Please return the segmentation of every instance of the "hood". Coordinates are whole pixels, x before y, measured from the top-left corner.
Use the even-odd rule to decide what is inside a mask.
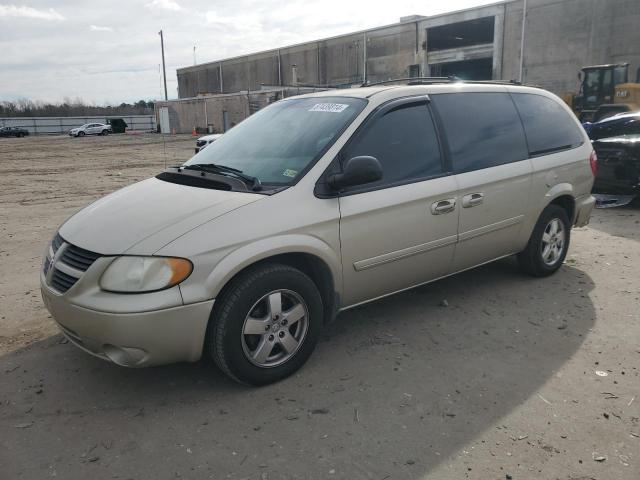
[[[264,198],[261,194],[206,189],[170,183],[155,178],[151,178],[121,189],[96,201],[73,216],[61,226],[59,233],[65,240],[82,248],[101,254],[152,254],[165,245],[186,232],[204,223],[245,205]]]

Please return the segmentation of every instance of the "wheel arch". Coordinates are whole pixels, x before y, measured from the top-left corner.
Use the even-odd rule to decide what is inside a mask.
[[[228,280],[218,293],[217,296],[222,296],[235,279],[249,270],[266,264],[275,263],[287,265],[297,269],[309,276],[316,286],[321,296],[324,308],[324,322],[327,323],[332,320],[339,308],[339,296],[335,288],[335,282],[330,268],[325,261],[316,255],[304,252],[290,252],[269,256],[256,261],[245,266],[232,276]]]
[[[573,186],[568,183],[560,183],[550,189],[545,196],[545,202],[538,215],[549,205],[557,205],[563,208],[567,213],[571,226],[574,224],[576,211],[575,204],[575,192]]]
[[[230,253],[221,260],[205,280],[207,291],[211,298],[217,298],[221,296],[234,279],[248,270],[262,264],[271,263],[279,263],[288,265],[300,270],[311,278],[319,290],[324,306],[324,322],[330,321],[338,310],[340,302],[339,298],[342,290],[342,275],[339,255],[329,245],[314,237],[309,237],[305,235],[286,235],[288,236],[275,237],[247,245]]]

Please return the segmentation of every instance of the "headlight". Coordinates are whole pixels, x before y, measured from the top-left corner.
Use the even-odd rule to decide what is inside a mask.
[[[164,257],[147,257],[123,256],[115,259],[104,272],[100,280],[100,287],[104,290],[119,293],[143,293],[167,289],[185,280],[191,273],[193,269],[192,263],[188,260],[180,258]]]

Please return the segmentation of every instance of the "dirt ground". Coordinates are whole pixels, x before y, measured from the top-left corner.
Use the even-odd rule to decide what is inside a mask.
[[[636,206],[595,211],[590,226],[574,230],[568,259],[556,276],[536,280],[520,274],[511,258],[341,314],[327,330],[310,361],[297,375],[271,386],[253,390],[230,382],[208,362],[135,370],[114,366],[85,354],[63,340],[42,305],[37,281],[42,251],[60,223],[87,203],[115,189],[155,174],[164,166],[188,160],[195,144],[190,136],[162,138],[148,135],[72,139],[65,137],[0,139],[0,317],[0,479],[86,478],[157,479],[482,479],[638,480],[640,471],[640,207]]]

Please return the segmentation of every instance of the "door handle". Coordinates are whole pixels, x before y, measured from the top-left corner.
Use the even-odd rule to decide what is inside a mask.
[[[476,206],[483,203],[484,198],[484,194],[481,192],[477,192],[471,194],[465,195],[462,200],[462,205],[464,208],[468,208]]]
[[[441,200],[434,202],[431,206],[431,213],[434,215],[438,215],[448,213],[455,210],[456,202],[455,197],[450,199]]]

